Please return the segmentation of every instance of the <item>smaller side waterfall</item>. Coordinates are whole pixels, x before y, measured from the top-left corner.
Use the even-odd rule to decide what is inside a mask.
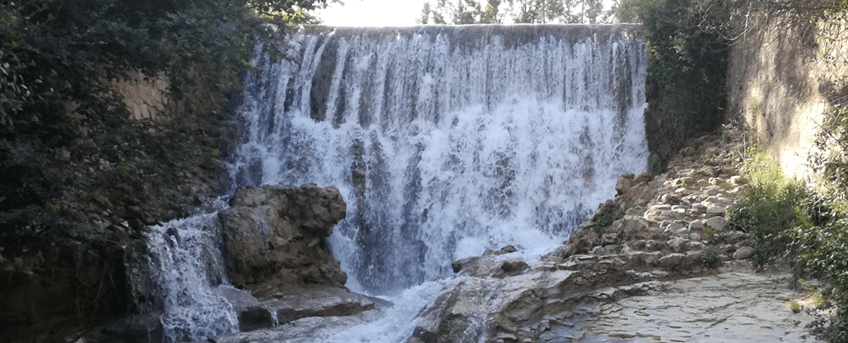
[[[162,320],[166,342],[195,341],[222,334],[238,332],[238,319],[232,305],[226,301],[219,292],[218,287],[226,287],[227,282],[225,270],[219,246],[221,241],[217,213],[196,215],[186,219],[172,221],[161,225],[151,227],[149,234],[149,266],[152,271],[156,271],[154,283],[158,293],[163,296],[161,307],[165,314]]]

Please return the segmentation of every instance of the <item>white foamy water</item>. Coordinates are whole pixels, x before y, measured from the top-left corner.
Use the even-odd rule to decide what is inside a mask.
[[[217,229],[216,220],[217,213],[196,215],[187,219],[177,220],[150,228],[148,245],[151,270],[158,271],[153,281],[157,294],[162,294],[161,305],[166,315],[161,319],[166,342],[195,341],[222,334],[238,332],[238,319],[232,305],[225,300],[218,291],[218,287],[226,283],[224,268],[220,250],[220,236]]]
[[[362,343],[373,342],[406,342],[413,332],[416,326],[418,317],[436,297],[443,286],[440,282],[429,281],[419,285],[413,286],[404,290],[397,295],[385,298],[395,304],[379,319],[369,323],[339,330],[334,332],[316,332],[315,337],[308,341],[313,343],[330,342]]]

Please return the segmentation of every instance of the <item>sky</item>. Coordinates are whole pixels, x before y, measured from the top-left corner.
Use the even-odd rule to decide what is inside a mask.
[[[333,26],[409,26],[416,25],[415,19],[420,17],[421,11],[426,0],[344,0],[344,6],[337,3],[332,4],[326,9],[316,12],[317,16],[322,19],[324,25]]]

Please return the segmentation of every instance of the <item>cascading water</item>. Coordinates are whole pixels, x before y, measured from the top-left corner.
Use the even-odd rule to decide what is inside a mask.
[[[288,59],[276,62],[261,56],[252,62],[263,73],[249,76],[238,113],[245,126],[244,139],[230,172],[237,186],[268,184],[298,185],[311,182],[337,186],[348,204],[348,215],[330,239],[331,251],[351,277],[349,288],[372,293],[391,293],[451,274],[451,262],[459,258],[481,254],[484,250],[511,244],[524,251],[547,251],[559,243],[604,200],[613,196],[615,182],[622,173],[645,171],[647,153],[643,124],[646,49],[641,39],[632,35],[633,26],[579,26],[575,25],[511,26],[483,26],[387,28],[304,28],[289,37]]]
[[[167,342],[177,342],[201,340],[213,336],[238,331],[238,320],[232,305],[226,301],[220,292],[220,287],[226,287],[226,275],[219,245],[221,241],[215,212],[211,214],[199,214],[186,219],[175,220],[165,224],[151,227],[149,233],[149,261],[151,270],[157,270],[154,281],[155,293],[162,295],[161,304],[156,304],[165,314],[162,319],[164,334]]]
[[[634,26],[447,26],[371,29],[307,27],[289,35],[287,58],[276,63],[260,54],[252,63],[263,72],[249,75],[235,113],[244,126],[243,139],[230,168],[233,192],[245,186],[267,184],[337,186],[348,204],[347,218],[338,224],[328,245],[349,276],[348,288],[372,294],[394,294],[397,303],[382,320],[344,332],[316,333],[316,342],[359,341],[404,341],[411,333],[418,312],[441,287],[433,282],[450,276],[452,261],[511,243],[531,259],[555,248],[604,200],[612,197],[619,174],[645,171],[647,153],[642,116],[645,105],[646,48],[642,39],[631,34]],[[150,228],[150,268],[159,271],[153,283],[163,296],[156,305],[163,310],[166,341],[196,340],[236,331],[239,324],[230,304],[221,295],[221,287],[226,287],[213,212]]]

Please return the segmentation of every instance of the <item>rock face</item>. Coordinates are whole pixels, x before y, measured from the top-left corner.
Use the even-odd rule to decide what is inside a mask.
[[[124,312],[130,306],[122,280],[124,270],[115,270],[121,267],[123,251],[99,251],[107,260],[91,252],[99,248],[79,243],[59,247],[44,246],[24,252],[9,252],[0,247],[0,312],[0,342],[56,342],[71,336],[74,340],[80,336],[83,327],[91,326]]]
[[[286,188],[278,186],[249,187],[236,194],[230,201],[230,208],[219,213],[226,250],[226,256],[232,284],[251,291],[258,296],[272,293],[282,285],[322,284],[342,287],[348,278],[340,268],[340,263],[332,258],[321,248],[323,240],[332,234],[334,225],[346,216],[346,205],[336,187],[320,188],[311,183],[297,188]]]

